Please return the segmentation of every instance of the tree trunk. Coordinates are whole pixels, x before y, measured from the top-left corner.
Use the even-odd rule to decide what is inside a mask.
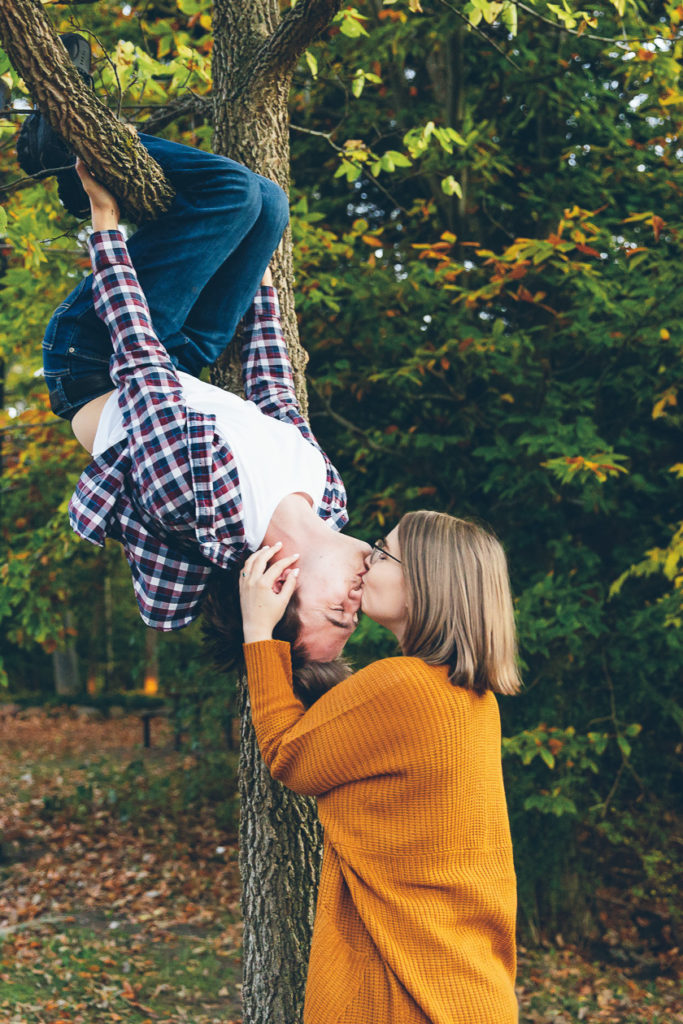
[[[263,78],[259,77],[245,86],[240,85],[244,67],[254,62],[260,46],[273,31],[279,18],[278,5],[274,0],[263,0],[245,5],[232,0],[217,0],[215,5],[213,66],[214,86],[214,151],[230,156],[276,182],[289,193],[289,132],[288,99],[292,71],[286,68]],[[273,262],[273,267],[281,308],[284,331],[294,371],[296,391],[305,416],[307,412],[307,399],[304,373],[307,357],[299,342],[293,296],[292,238],[288,228]],[[219,381],[233,391],[241,388],[239,365],[231,362],[232,371],[224,369],[230,376]]]
[[[297,1024],[302,1018],[304,992],[321,857],[321,832],[313,801],[296,796],[271,779],[259,752],[252,726],[246,681],[241,681],[240,795],[241,799],[240,860],[243,887],[244,947],[243,1009],[245,1024]],[[248,5],[234,0],[216,0],[214,18],[214,150],[239,160],[289,190],[289,136],[288,97],[294,60],[307,41],[300,37],[289,50],[277,0],[256,0]],[[272,264],[281,305],[284,330],[293,366],[298,399],[305,413],[307,407],[304,371],[307,359],[299,341],[294,309],[291,235],[288,229]],[[234,352],[218,373],[215,382],[236,391],[242,386],[238,360]],[[292,11],[319,17],[324,25],[338,8],[338,3],[299,4]]]
[[[154,696],[158,693],[159,683],[159,631],[148,627],[145,632],[145,654],[144,677],[144,693],[150,696]]]
[[[60,696],[75,696],[81,692],[78,656],[74,637],[67,634],[68,638],[63,649],[53,651],[53,668],[56,694]],[[76,623],[73,612],[67,611],[64,616],[64,624],[67,629],[72,629]]]
[[[114,613],[112,591],[112,569],[111,560],[107,554],[106,549],[103,549],[103,598],[102,602],[104,637],[104,654],[103,687],[105,692],[111,692],[113,688],[115,661],[113,634]]]

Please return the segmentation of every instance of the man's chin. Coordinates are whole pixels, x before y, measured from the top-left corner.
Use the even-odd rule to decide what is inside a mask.
[[[305,633],[300,634],[299,639],[306,653],[306,660],[310,662],[330,662],[342,655],[345,645],[357,626],[352,630],[347,632],[340,637],[336,637],[329,640],[320,636],[320,631],[311,631],[310,636]]]

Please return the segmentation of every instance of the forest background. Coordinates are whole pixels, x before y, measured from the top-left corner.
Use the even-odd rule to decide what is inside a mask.
[[[509,552],[525,688],[520,698],[501,700],[504,764],[520,888],[520,925],[526,936],[590,934],[615,898],[636,900],[680,928],[681,781],[680,777],[683,556],[680,485],[683,469],[678,397],[682,340],[680,90],[683,5],[600,0],[583,12],[577,4],[367,0],[342,10],[323,39],[308,50],[296,71],[291,97],[291,204],[299,327],[307,351],[310,416],[318,438],[342,472],[350,497],[350,532],[372,541],[409,509],[429,507],[490,522]],[[9,62],[0,53],[0,187],[6,187],[0,231],[2,402],[2,504],[0,620],[7,698],[46,696],[78,655],[81,684],[99,695],[140,688],[146,673],[159,676],[162,692],[204,689],[204,729],[230,701],[236,681],[219,679],[206,664],[197,627],[167,637],[146,630],[139,619],[124,558],[114,545],[101,551],[77,540],[67,527],[66,504],[85,461],[68,428],[50,416],[40,369],[40,340],[50,313],[89,268],[82,234],[57,203],[55,187],[21,181],[15,153],[19,106],[31,104]],[[138,128],[211,149],[211,5],[205,0],[161,0],[129,5],[106,1],[46,6],[57,29],[92,32],[98,94]],[[394,651],[390,638],[364,620],[347,648],[357,666]]]

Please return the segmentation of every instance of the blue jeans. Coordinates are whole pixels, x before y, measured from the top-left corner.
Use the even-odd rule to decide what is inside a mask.
[[[177,368],[196,376],[217,359],[232,338],[236,326],[249,307],[289,218],[287,197],[279,186],[229,159],[161,139],[140,134],[140,140],[161,166],[177,193],[168,211],[155,221],[144,224],[128,241],[128,248],[149,307],[156,332]],[[108,368],[113,346],[106,326],[95,314],[92,297],[92,274],[73,290],[50,319],[43,341],[43,366],[53,412],[69,421],[81,406],[112,389]]]

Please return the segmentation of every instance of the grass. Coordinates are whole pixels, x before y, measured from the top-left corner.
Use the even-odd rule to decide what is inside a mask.
[[[227,1022],[240,1020],[241,963],[239,946],[235,946],[235,928],[212,934],[194,931],[190,934],[147,935],[128,923],[113,929],[119,922],[102,918],[88,924],[75,919],[37,936],[27,933],[4,944],[0,966],[0,1008],[15,1024],[44,1024],[56,1014],[58,1020],[75,1024],[123,1020],[136,1024],[153,1021]]]

